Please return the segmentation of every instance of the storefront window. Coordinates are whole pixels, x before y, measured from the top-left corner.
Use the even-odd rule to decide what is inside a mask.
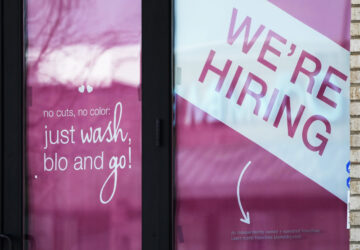
[[[26,82],[28,99],[27,106],[27,168],[26,181],[28,230],[30,249],[43,250],[79,250],[118,249],[137,250],[141,249],[141,102],[140,96],[141,0],[92,0],[88,1],[46,0],[30,0],[26,2],[26,67],[27,75]]]
[[[349,37],[350,3],[346,1],[261,1],[177,0],[175,4],[175,85],[177,110],[176,123],[176,182],[177,186],[176,217],[176,247],[180,250],[216,250],[220,249],[265,250],[301,250],[305,249],[330,250],[349,249],[349,233],[347,227],[347,185],[348,173],[345,168],[349,160]],[[319,11],[319,6],[327,6]]]

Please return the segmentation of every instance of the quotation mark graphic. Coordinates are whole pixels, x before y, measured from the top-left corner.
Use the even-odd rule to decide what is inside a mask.
[[[86,85],[86,91],[89,93],[91,93],[93,91],[93,87],[89,85]],[[84,93],[85,91],[85,86],[83,85],[81,85],[78,89],[78,90],[80,93]]]

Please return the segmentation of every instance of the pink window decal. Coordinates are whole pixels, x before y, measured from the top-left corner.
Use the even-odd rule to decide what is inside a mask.
[[[141,0],[108,0],[72,1],[58,0],[52,1],[30,0],[26,2],[26,34],[27,48],[26,52],[27,90],[28,99],[27,108],[27,161],[28,233],[31,239],[30,245],[35,246],[37,250],[79,250],[118,249],[141,250],[141,113],[140,90],[141,20]]]

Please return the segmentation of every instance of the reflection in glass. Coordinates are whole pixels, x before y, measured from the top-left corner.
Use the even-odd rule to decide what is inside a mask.
[[[141,249],[141,105],[139,97],[140,75],[141,7],[141,2],[137,0],[87,0],[27,0],[26,4],[27,10],[26,24],[27,50],[26,61],[28,104],[27,109],[27,156],[28,234],[31,239],[28,249],[45,250],[75,250],[122,249],[137,250]]]
[[[346,215],[347,180],[346,164],[349,158],[349,35],[350,5],[345,1],[286,1],[278,0],[266,1],[226,0],[175,1],[175,66],[176,116],[176,230],[176,246],[178,250],[301,250],[305,249],[328,250],[349,249]]]

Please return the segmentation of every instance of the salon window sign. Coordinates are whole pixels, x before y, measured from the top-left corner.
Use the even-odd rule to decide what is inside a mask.
[[[241,249],[246,250],[301,250],[305,249],[324,250],[348,249],[349,233],[347,227],[348,172],[347,167],[349,160],[349,120],[350,54],[349,50],[350,2],[339,0],[325,1],[297,0],[293,1],[279,0],[222,0],[177,0],[175,4],[175,83],[177,110],[176,180],[177,184],[176,246],[181,250]]]
[[[52,249],[57,250],[69,249],[77,250],[120,249],[141,250],[141,104],[139,96],[140,76],[141,6],[141,1],[127,0],[55,1],[31,0],[27,1],[27,39],[28,45],[26,59],[28,101],[27,106],[27,170],[28,226],[29,244],[31,249],[44,250]]]

